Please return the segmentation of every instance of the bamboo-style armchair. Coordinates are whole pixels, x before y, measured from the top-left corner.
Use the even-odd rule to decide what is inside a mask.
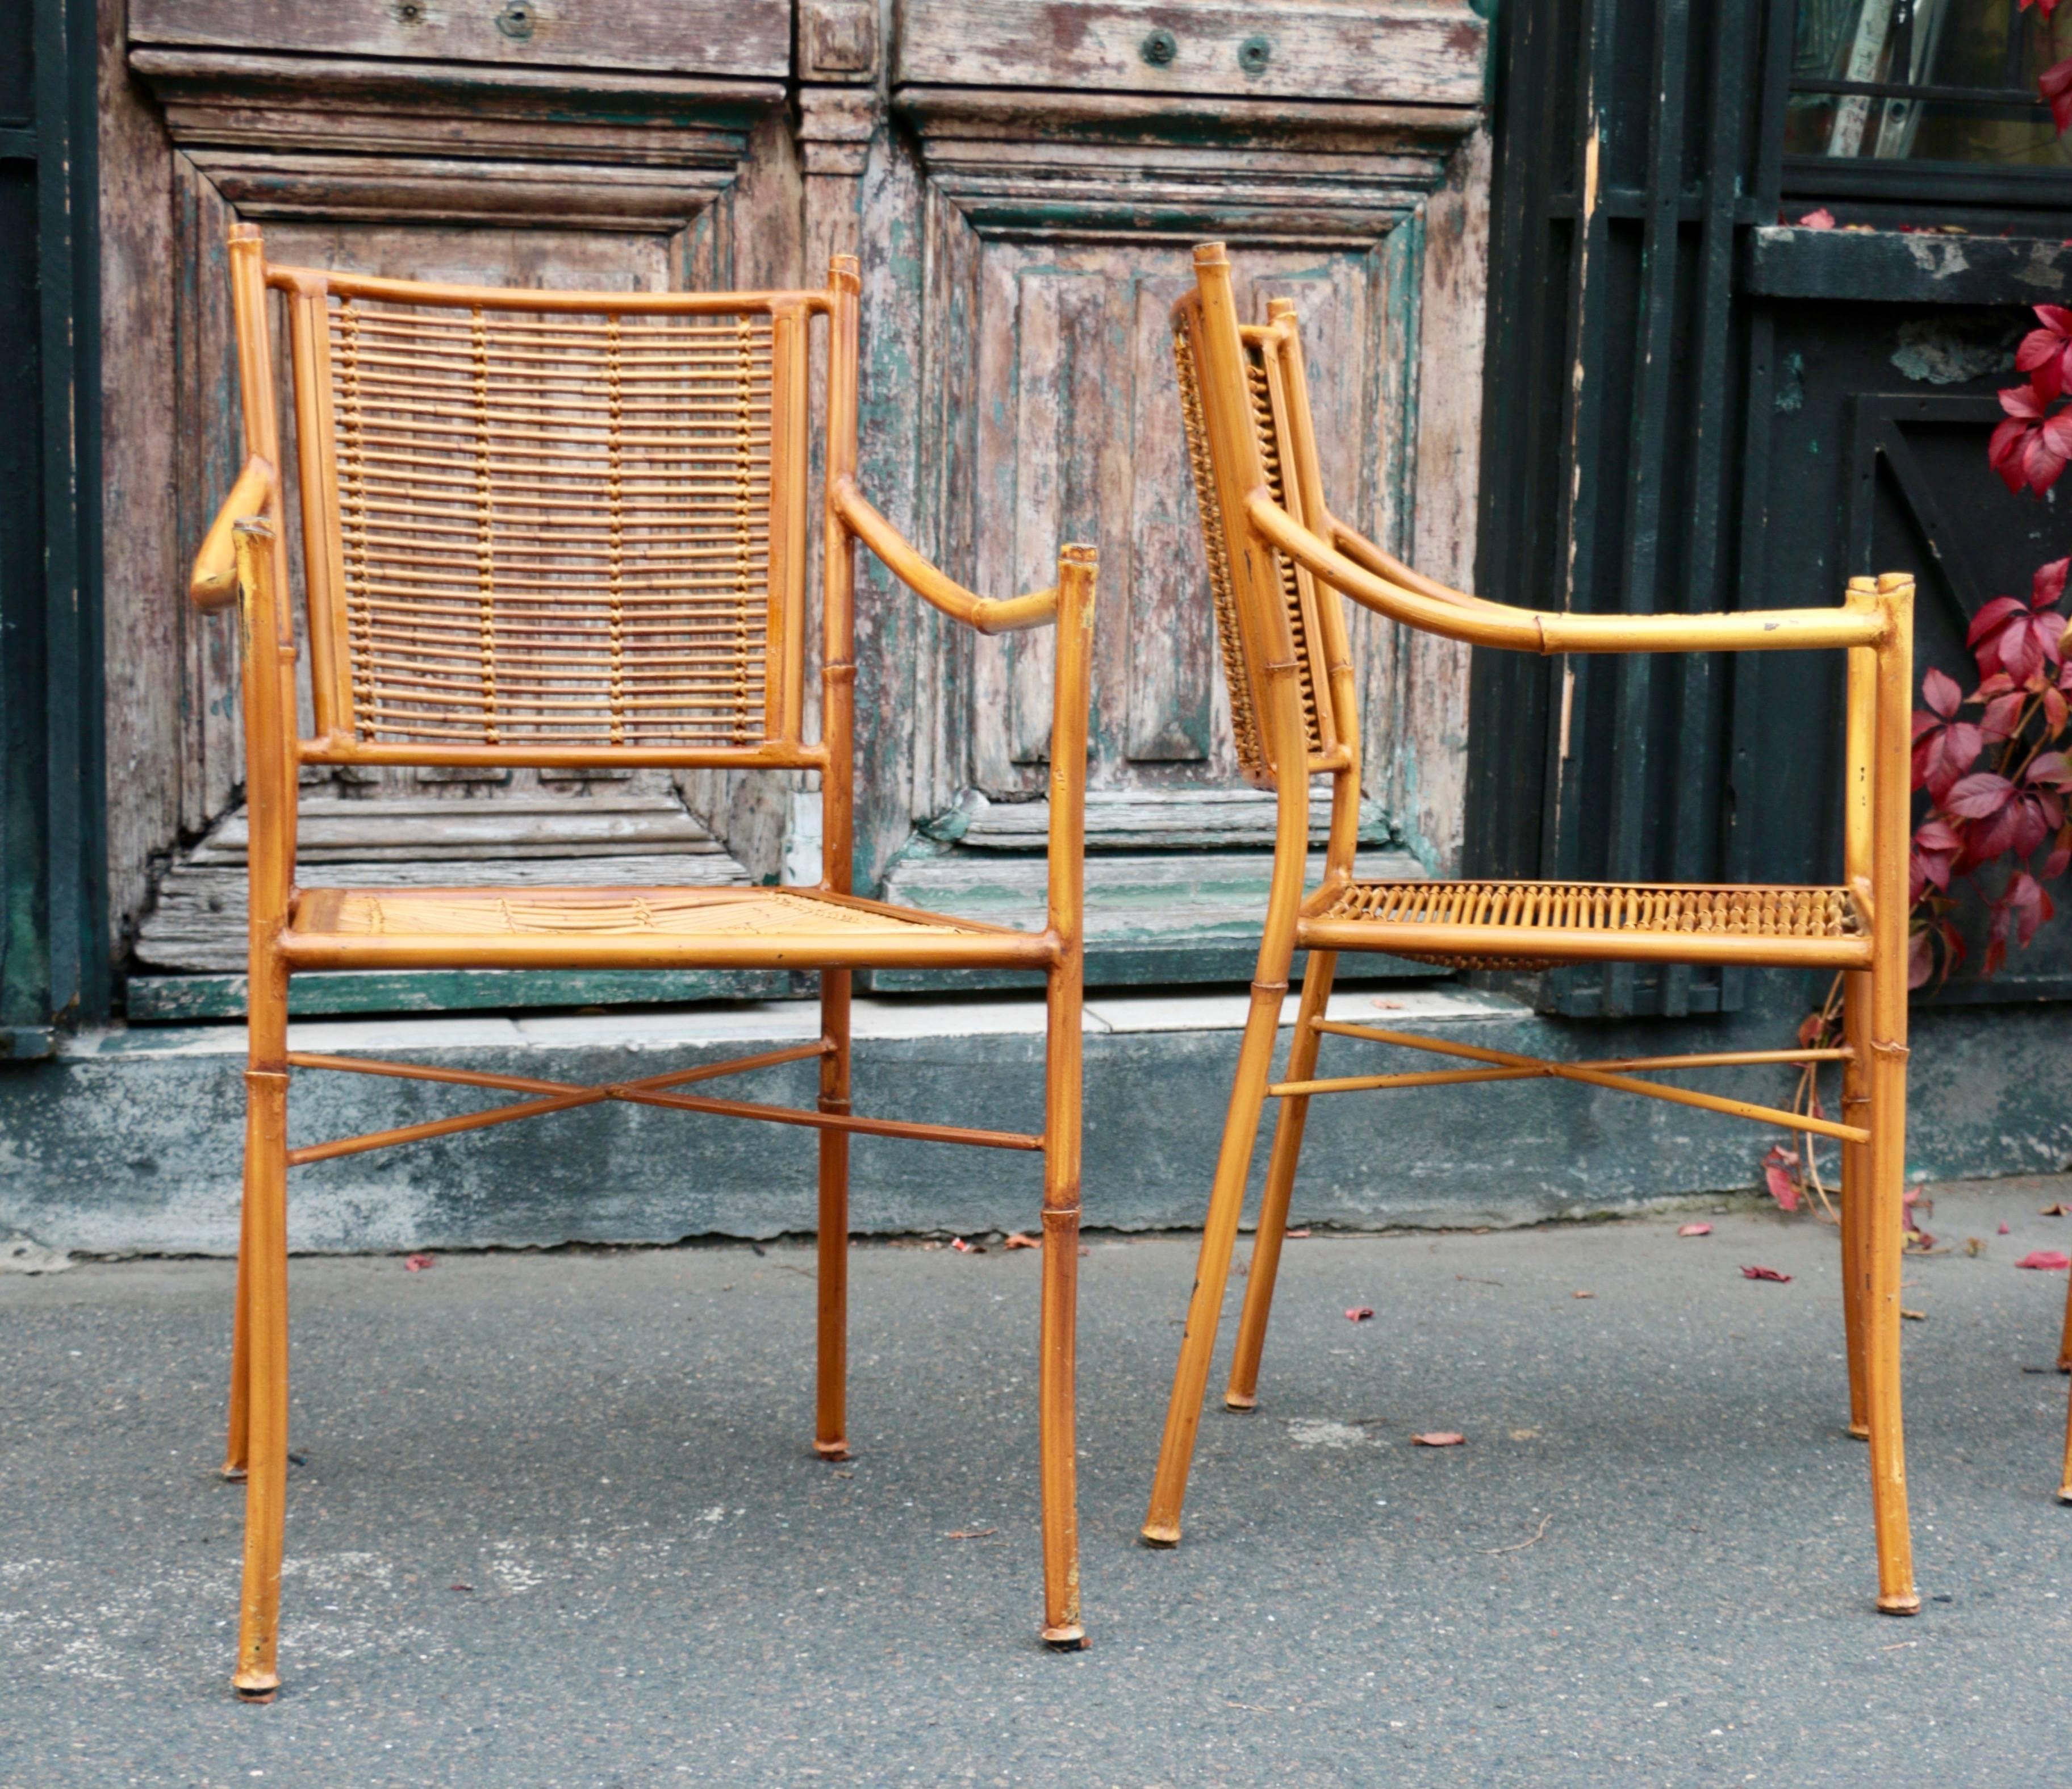
[[[845,1458],[849,1137],[861,1133],[1041,1153],[1044,1158],[1039,1379],[1045,1640],[1080,1643],[1075,1506],[1074,1351],[1080,1135],[1083,786],[1096,555],[1065,546],[1055,588],[998,602],[967,591],[926,561],[856,487],[859,277],[853,257],[835,257],[825,290],[693,294],[463,289],[268,264],[255,228],[235,226],[229,249],[248,463],[200,549],[191,594],[204,609],[239,604],[250,833],[249,1037],[244,1193],[226,1472],[248,1483],[238,1691],[263,1700],[274,1692],[287,1438],[286,1179],[290,1166],[614,1100],[813,1128],[819,1134],[817,1453]],[[295,804],[302,765],[707,767],[817,771],[824,799],[824,870],[818,886],[769,888],[297,888]],[[1025,933],[857,898],[851,894],[853,545],[860,540],[922,598],[980,632],[1057,626],[1046,929]],[[595,1088],[293,1050],[286,1023],[289,977],[315,969],[776,966],[820,973],[821,1035],[809,1044]],[[1041,969],[1049,986],[1043,1132],[1039,1135],[863,1117],[851,1111],[850,1009],[853,971],[918,964]],[[512,1092],[514,1102],[377,1133],[290,1146],[289,1075],[295,1069],[401,1076]],[[269,294],[280,294],[288,330],[314,729],[299,735]],[[808,336],[825,319],[827,368],[819,737],[808,728]],[[705,1097],[689,1084],[807,1059],[820,1064],[817,1109]]]
[[[1251,1409],[1309,1102],[1321,1095],[1552,1076],[1836,1137],[1844,1145],[1845,1307],[1852,1431],[1869,1439],[1881,1610],[1917,1611],[1906,1502],[1899,1377],[1899,1289],[1906,1051],[1906,927],[1912,584],[1904,577],[1853,580],[1840,608],[1721,615],[1586,615],[1536,611],[1483,600],[1420,576],[1336,519],[1326,504],[1293,304],[1274,301],[1264,327],[1240,324],[1222,245],[1195,249],[1196,289],[1174,307],[1174,342],[1187,438],[1240,762],[1253,780],[1279,792],[1276,855],[1257,968],[1144,1536],[1152,1544],[1174,1544],[1254,1144],[1266,1099],[1281,1103],[1225,1403]],[[1365,882],[1353,871],[1360,779],[1358,715],[1341,596],[1401,624],[1456,640],[1538,653],[1844,650],[1848,654],[1844,882],[1825,887],[1591,885],[1531,882]],[[1846,1038],[1843,1047],[1573,1063],[1550,1061],[1328,1018],[1327,1003],[1339,952],[1383,952],[1439,966],[1524,969],[1594,960],[1781,966],[1845,971]],[[1844,1064],[1843,1121],[1829,1121],[1644,1079],[1646,1071],[1833,1059]],[[1318,1045],[1326,1035],[1434,1053],[1458,1064],[1434,1071],[1318,1076]],[[1332,779],[1331,816],[1322,886],[1305,894],[1309,782],[1319,775]],[[1293,952],[1309,952],[1285,1077],[1272,1080],[1272,1059]]]

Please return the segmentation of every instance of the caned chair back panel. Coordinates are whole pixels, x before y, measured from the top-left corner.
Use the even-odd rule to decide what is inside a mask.
[[[1256,537],[1244,519],[1243,499],[1256,481],[1298,520],[1309,520],[1322,503],[1314,485],[1315,455],[1300,451],[1309,416],[1292,313],[1264,327],[1240,327],[1207,313],[1199,290],[1182,298],[1173,310],[1174,343],[1190,471],[1200,512],[1218,636],[1240,765],[1249,781],[1269,788],[1275,782],[1266,665],[1292,657],[1311,768],[1322,770],[1351,718],[1334,714],[1329,667],[1345,656],[1345,630],[1336,592],[1318,586],[1308,572]]]
[[[606,762],[657,751],[774,752],[799,744],[804,668],[808,319],[824,294],[660,295],[467,290],[269,265],[265,282],[288,294],[317,732],[324,759],[528,761],[574,753]]]

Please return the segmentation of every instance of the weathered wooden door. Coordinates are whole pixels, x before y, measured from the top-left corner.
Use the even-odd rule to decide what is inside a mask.
[[[902,0],[888,109],[905,163],[862,199],[862,236],[917,244],[899,298],[912,315],[873,364],[879,377],[917,379],[924,446],[912,472],[911,519],[950,565],[989,592],[1047,584],[1060,540],[1097,543],[1102,562],[1089,808],[1090,975],[1098,981],[1219,979],[1247,973],[1263,888],[1272,800],[1237,778],[1181,430],[1167,314],[1190,280],[1190,244],[1222,236],[1235,248],[1243,298],[1260,318],[1270,296],[1293,297],[1302,313],[1335,504],[1441,575],[1467,578],[1481,354],[1482,24],[1465,6],[1083,4],[1027,10],[982,0]],[[923,626],[897,635],[923,661],[903,714],[912,783],[906,812],[882,812],[865,841],[894,892],[927,903],[1028,911],[1038,900],[1050,643],[1041,635],[974,642]],[[1355,630],[1369,768],[1367,840],[1400,873],[1451,866],[1457,838],[1464,667],[1455,652],[1412,646],[1363,617]]]
[[[1089,874],[1096,981],[1242,977],[1263,899],[1269,801],[1235,777],[1170,359],[1166,316],[1200,239],[1232,243],[1249,305],[1289,294],[1304,311],[1337,507],[1436,574],[1466,582],[1475,499],[1487,162],[1482,23],[1466,0],[1055,0],[1038,9],[1014,0],[513,0],[471,10],[368,0],[289,8],[264,0],[133,0],[105,80],[120,301],[111,307],[111,901],[146,970],[220,970],[221,985],[133,980],[131,1014],[231,1010],[243,888],[235,673],[227,626],[180,603],[180,568],[234,472],[237,443],[221,242],[232,219],[261,222],[273,255],[397,274],[546,286],[674,286],[816,282],[833,251],[860,254],[865,277],[861,475],[873,497],[955,574],[992,593],[1048,584],[1062,540],[1093,541],[1103,553]],[[859,886],[932,903],[1029,916],[1038,910],[1048,641],[976,642],[867,567],[859,598]],[[312,880],[359,874],[481,880],[638,874],[675,880],[812,873],[813,792],[729,775],[628,782],[405,772],[307,788],[303,860]],[[1460,653],[1360,621],[1357,631],[1369,771],[1367,841],[1398,872],[1453,867],[1460,832],[1466,671]],[[405,1005],[528,998],[522,989],[414,989]],[[302,998],[394,1003],[397,992],[319,989]]]
[[[129,66],[162,104],[173,216],[158,246],[171,265],[175,376],[170,414],[156,419],[177,497],[176,561],[183,563],[234,473],[240,447],[224,241],[232,221],[257,221],[276,261],[473,284],[652,290],[780,282],[795,273],[796,186],[780,114],[790,61],[790,0],[692,0],[664,9],[558,4],[454,10],[355,1],[318,8],[138,0],[129,10]],[[693,813],[667,774],[314,767],[305,775],[300,860],[303,881],[742,880],[748,873]],[[151,729],[178,729],[172,776],[117,792],[118,828],[164,829],[170,806],[191,840],[160,875],[137,934],[136,956],[145,972],[241,969],[245,883],[241,745],[229,622],[177,610],[170,614],[180,685],[114,720],[127,745]],[[399,992],[360,978],[312,982],[301,1004],[483,1004],[512,997],[512,977],[455,977]],[[132,981],[132,1016],[201,1015],[238,1005],[236,984],[146,974]],[[557,985],[546,998],[606,997],[610,986]],[[707,993],[720,984],[695,977],[668,992]]]

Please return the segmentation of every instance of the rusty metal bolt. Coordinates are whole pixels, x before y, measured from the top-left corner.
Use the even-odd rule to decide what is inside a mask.
[[[1177,39],[1170,31],[1161,28],[1152,31],[1142,39],[1139,52],[1145,64],[1161,68],[1170,65],[1176,58],[1178,49]]]

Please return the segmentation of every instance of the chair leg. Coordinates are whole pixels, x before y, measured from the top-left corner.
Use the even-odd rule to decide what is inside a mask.
[[[1218,1162],[1147,1519],[1140,1532],[1150,1544],[1171,1546],[1179,1540],[1181,1514],[1249,1166],[1268,1084],[1285,987],[1255,985]]]
[[[1844,1143],[1841,1151],[1841,1233],[1845,1344],[1849,1393],[1848,1434],[1867,1441],[1870,1433],[1865,1396],[1864,1291],[1867,1277],[1866,1237],[1873,1197],[1869,1180],[1870,1145]],[[1870,1109],[1869,975],[1852,972],[1844,977],[1844,1038],[1856,1054],[1843,1067],[1842,1119],[1847,1124],[1864,1125]]]
[[[245,1260],[240,1286],[249,1289],[246,1511],[238,1667],[232,1680],[240,1692],[253,1700],[270,1700],[279,1685],[277,1652],[288,1442],[288,1350],[286,1124],[288,1076],[285,1071],[252,1070],[247,1072]]]
[[[1903,1042],[1874,1038],[1870,1055],[1870,1186],[1862,1287],[1866,1413],[1868,1420],[1873,1518],[1878,1561],[1880,1611],[1893,1614],[1918,1614],[1921,1603],[1914,1579],[1906,1481],[1901,1389],[1900,1281],[1901,1265],[1907,1048]]]
[[[1039,1442],[1045,1608],[1042,1638],[1055,1647],[1083,1646],[1076,1514],[1075,1376],[1082,1117],[1081,987],[1077,964],[1050,973],[1046,1050],[1043,1228],[1039,1336]]]
[[[849,1250],[849,1134],[823,1129],[819,1138],[819,1201],[817,1244],[817,1383],[815,1450],[824,1458],[836,1462],[849,1457],[846,1433],[846,1342]],[[822,1058],[819,1108],[822,1112],[846,1114],[850,1111],[850,1024],[851,971],[827,970],[822,972],[823,1036],[836,1047]]]
[[[2061,1331],[2061,1339],[2058,1363],[2058,1371],[2062,1373],[2072,1372],[2072,1279],[2068,1279],[2066,1311]]]
[[[253,1205],[252,1152],[247,1148],[240,1207],[240,1228],[234,1298],[233,1326],[225,1455],[222,1474],[227,1481],[239,1482],[245,1478],[249,1446],[249,1309],[251,1276],[251,1215]]]
[[[1248,1411],[1256,1407],[1257,1381],[1291,1196],[1304,1137],[1309,1100],[1305,1096],[1281,1100],[1224,1403],[1232,1411]],[[1334,976],[1336,952],[1312,952],[1309,959],[1286,1075],[1288,1080],[1306,1080],[1314,1072],[1321,1034],[1313,1029],[1313,1022],[1324,1016]]]
[[[2064,1461],[2058,1498],[2061,1503],[2072,1503],[2072,1400],[2068,1400],[2068,1409]],[[2072,1303],[2072,1285],[2068,1285],[2068,1303]]]

